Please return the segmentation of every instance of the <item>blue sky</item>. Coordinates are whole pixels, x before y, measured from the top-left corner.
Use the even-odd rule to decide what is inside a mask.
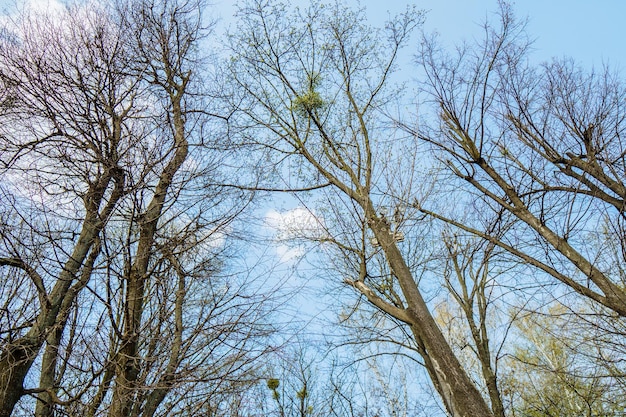
[[[541,61],[556,57],[570,56],[587,68],[607,63],[622,70],[626,76],[626,26],[624,22],[626,15],[626,0],[519,0],[512,3],[518,18],[529,18],[528,32],[531,38],[535,38],[535,58]],[[424,27],[426,31],[437,31],[446,44],[453,45],[463,40],[481,36],[480,25],[498,9],[497,0],[426,0],[416,1],[392,0],[381,1],[377,0],[344,0],[351,5],[365,7],[373,24],[381,24],[389,14],[393,15],[405,9],[408,4],[428,11]],[[274,201],[275,207],[280,210],[281,204],[292,211],[284,212],[269,207],[266,216],[270,226],[279,227],[281,223],[288,224],[295,217],[306,217],[298,207],[299,202],[284,196],[277,196]],[[208,0],[214,3],[214,14],[221,17],[223,25],[232,24],[235,0]],[[275,252],[278,258],[288,264],[291,257],[296,257],[302,253],[302,249],[278,245]],[[294,306],[308,298],[319,297],[310,286],[311,291],[301,293]],[[0,11],[16,1],[12,0],[0,0]],[[41,4],[55,3],[55,0],[31,0]],[[308,0],[296,0],[300,4],[306,4]],[[290,273],[279,268],[278,272]],[[295,282],[296,287],[304,282]],[[315,311],[307,311],[314,316]],[[301,309],[296,313],[302,315]]]
[[[599,67],[606,63],[619,68],[626,74],[626,25],[622,22],[626,14],[626,1],[616,0],[520,0],[511,2],[516,16],[520,19],[528,18],[528,36],[535,40],[533,58],[540,62],[556,57],[570,56],[586,68]],[[410,4],[427,11],[424,30],[428,32],[437,31],[446,46],[451,47],[463,41],[482,37],[482,25],[486,19],[494,19],[498,6],[497,0],[424,0],[416,1],[394,0],[343,0],[349,5],[365,7],[367,15],[373,25],[382,25],[387,18],[404,10]],[[297,208],[302,204],[286,195],[278,195],[274,200],[275,206],[267,214],[275,228],[283,220],[303,211]],[[234,0],[213,0],[213,7],[207,12],[221,19],[218,32],[234,22],[232,15],[236,9]],[[279,248],[278,255],[283,259],[298,255],[299,249]],[[409,77],[418,75],[416,67],[410,68],[403,67],[400,71]],[[290,0],[290,4],[306,6],[310,0]],[[404,53],[412,54],[410,45]],[[411,59],[405,56],[402,61]]]
[[[536,39],[534,58],[541,61],[556,57],[571,56],[585,67],[601,66],[604,62],[619,68],[626,75],[626,26],[623,21],[626,16],[626,1],[618,0],[520,0],[512,2],[517,17],[529,19],[528,30],[530,37]],[[409,4],[428,11],[424,27],[426,31],[437,31],[444,42],[450,47],[463,41],[481,36],[481,24],[498,9],[497,0],[424,0],[416,1],[394,0],[381,1],[367,0],[343,0],[350,5],[365,7],[369,18],[374,25],[381,25],[387,17],[402,12]],[[221,18],[221,29],[234,21],[232,15],[235,10],[236,0],[208,0],[214,4],[209,13]],[[293,209],[299,203],[282,196],[276,199],[276,208]],[[59,0],[27,0],[43,8],[48,4],[55,5]],[[0,0],[0,11],[16,2],[21,3],[25,0]],[[281,247],[279,257],[290,256],[295,253],[286,247]],[[290,215],[271,211],[267,214],[280,220]],[[290,0],[292,4],[306,5],[309,0]]]
[[[530,36],[535,39],[536,57],[542,61],[554,56],[570,56],[585,66],[599,66],[607,62],[614,66],[626,69],[626,25],[623,21],[626,17],[626,2],[619,0],[519,0],[511,2],[518,17],[526,17],[530,19],[528,29]],[[453,44],[480,35],[480,24],[498,8],[496,0],[425,0],[415,1],[393,0],[382,1],[374,0],[346,0],[347,4],[364,6],[367,10],[367,14],[374,24],[378,24],[391,13],[393,15],[405,9],[407,5],[414,5],[428,11],[424,28],[429,31],[436,30],[447,43]],[[234,8],[235,0],[213,0],[216,14],[223,18],[223,23],[228,23]],[[306,4],[306,1],[299,0],[291,3]]]
[[[571,56],[585,65],[593,65],[598,66],[608,62],[613,65],[621,66],[625,63],[626,47],[624,43],[626,36],[626,26],[623,21],[626,16],[626,2],[618,0],[525,0],[512,2],[517,18],[529,17],[528,31],[531,37],[536,39],[535,45],[537,57],[543,60],[556,56]],[[436,28],[445,39],[455,41],[479,32],[478,25],[490,14],[497,9],[497,2],[493,0],[446,0],[442,1],[426,0],[413,3],[430,11],[425,24],[428,29]],[[374,8],[377,2],[368,1]]]
[[[586,66],[599,66],[606,63],[622,68],[626,68],[626,25],[623,21],[626,17],[626,2],[619,0],[520,0],[512,2],[517,17],[529,17],[529,34],[535,39],[536,57],[542,61],[554,56],[570,56]],[[367,14],[374,24],[378,24],[390,14],[394,14],[405,9],[407,5],[414,5],[421,9],[428,10],[425,27],[428,31],[437,30],[446,43],[453,44],[480,34],[480,23],[497,9],[497,0],[420,0],[416,1],[394,0],[381,1],[375,0],[345,0],[347,4],[358,6],[359,4],[367,9]],[[235,9],[236,0],[208,0],[213,3],[214,14],[221,17],[224,24],[232,22],[232,14]],[[0,0],[0,11],[16,2],[21,3],[25,0]],[[39,4],[54,3],[59,0],[28,0]],[[306,0],[290,0],[292,4],[307,4]]]
[[[528,33],[530,38],[535,39],[533,57],[539,62],[548,60],[554,57],[570,56],[589,70],[592,66],[599,67],[606,63],[619,68],[626,74],[626,26],[623,21],[626,16],[626,1],[617,0],[519,0],[511,2],[516,16],[520,19],[528,18]],[[493,19],[498,7],[497,0],[422,0],[416,1],[394,0],[343,0],[349,5],[365,7],[368,18],[375,25],[382,25],[387,18],[404,10],[410,4],[427,11],[424,30],[430,32],[436,30],[447,47],[451,47],[465,40],[471,40],[482,36],[481,24],[488,18]],[[236,9],[234,0],[213,0],[213,7],[208,13],[221,19],[218,32],[234,22],[232,15]],[[290,4],[307,5],[310,0],[291,0]],[[401,68],[410,77],[416,75],[415,67],[408,70]],[[410,45],[405,51],[411,55]],[[292,205],[287,203],[286,208]]]

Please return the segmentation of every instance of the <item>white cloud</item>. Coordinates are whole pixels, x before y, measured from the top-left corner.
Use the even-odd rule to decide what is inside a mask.
[[[265,224],[276,232],[276,239],[281,240],[305,239],[309,238],[313,239],[322,237],[325,233],[324,223],[322,218],[312,211],[304,207],[298,207],[284,212],[279,212],[273,209],[268,212],[265,217]]]
[[[265,223],[267,227],[273,231],[276,244],[275,248],[276,254],[282,262],[288,262],[298,258],[304,255],[305,251],[303,244],[305,239],[318,239],[322,237],[326,234],[323,218],[312,211],[304,207],[298,207],[284,212],[279,212],[273,209],[268,211],[265,217]]]
[[[60,1],[56,0],[28,0],[24,3],[28,8],[36,12],[49,13],[55,13],[60,12],[64,10],[64,5]]]
[[[288,263],[299,258],[303,256],[305,252],[304,248],[301,246],[294,247],[290,247],[284,244],[278,244],[275,249],[277,257],[278,257],[281,263]]]
[[[6,2],[4,3],[0,0],[0,24],[4,24],[10,22],[12,18],[17,16],[19,11],[25,11],[28,13],[33,13],[37,15],[41,15],[52,16],[59,15],[67,8],[58,0],[30,0],[18,1],[17,4],[13,2]],[[4,15],[5,11],[8,15]]]

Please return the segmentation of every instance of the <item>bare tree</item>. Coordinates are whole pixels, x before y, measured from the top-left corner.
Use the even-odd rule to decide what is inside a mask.
[[[1,264],[14,279],[25,280],[21,286],[32,289],[36,295],[33,307],[27,307],[28,319],[14,327],[12,320],[6,321],[0,364],[0,415],[8,416],[21,396],[28,392],[23,386],[24,379],[44,343],[48,346],[42,364],[42,398],[54,398],[54,393],[49,390],[52,379],[47,371],[55,366],[55,350],[73,302],[86,284],[100,251],[100,233],[126,191],[126,170],[130,165],[129,150],[142,139],[133,126],[141,93],[137,78],[125,72],[130,56],[122,44],[109,41],[118,37],[117,28],[95,13],[87,13],[75,8],[57,19],[27,13],[18,18],[4,31],[0,48],[2,80],[11,85],[15,100],[13,109],[2,122],[13,124],[2,137],[3,179],[4,209],[7,223],[3,223]],[[28,305],[31,299],[6,299],[14,311]]]
[[[164,152],[165,158],[161,172],[155,173],[153,196],[147,198],[146,206],[139,204],[137,225],[138,231],[136,251],[127,260],[125,294],[122,323],[116,332],[121,338],[115,361],[115,384],[110,415],[115,416],[131,415],[131,409],[136,402],[134,396],[136,392],[140,365],[139,344],[147,285],[150,277],[149,267],[160,221],[165,209],[165,203],[176,175],[187,158],[189,151],[189,144],[184,101],[192,74],[190,64],[192,48],[200,33],[200,12],[198,8],[185,9],[189,4],[166,3],[159,7],[155,3],[137,3],[137,8],[128,10],[131,14],[131,23],[137,34],[137,52],[148,74],[148,82],[163,90],[156,95],[162,96],[166,103],[168,125],[164,125],[162,135],[171,137],[166,146],[170,148]],[[172,364],[175,370],[178,360],[175,356],[181,346],[174,346]],[[176,344],[181,345],[181,327],[176,335]]]
[[[390,99],[389,78],[394,68],[398,52],[407,40],[410,33],[421,21],[421,14],[410,11],[389,22],[384,30],[378,31],[364,24],[362,14],[334,5],[313,4],[309,9],[286,19],[286,5],[252,0],[240,10],[242,20],[232,40],[233,60],[231,73],[240,92],[237,101],[239,126],[247,128],[243,137],[262,147],[270,147],[280,165],[276,170],[292,188],[311,189],[328,184],[332,202],[325,202],[329,214],[323,220],[352,226],[341,229],[326,230],[313,238],[344,255],[353,268],[344,271],[345,282],[385,314],[406,326],[422,358],[430,376],[449,413],[455,416],[493,415],[491,410],[457,359],[436,323],[417,283],[417,279],[398,245],[403,236],[392,221],[405,217],[399,200],[386,199],[392,189],[410,181],[400,173],[415,164],[408,141],[385,128],[382,116]],[[384,277],[370,276],[369,266],[372,255],[382,257],[389,272]],[[381,207],[397,206],[400,211],[393,219],[391,210],[383,211]],[[306,182],[296,182],[304,176]]]
[[[220,169],[233,154],[218,132],[204,93],[203,65],[198,47],[210,27],[203,19],[204,3],[195,1],[140,2],[77,5],[52,14],[21,14],[3,31],[0,72],[16,101],[0,118],[6,135],[2,136],[2,216],[0,265],[9,273],[2,281],[2,349],[0,377],[0,415],[9,415],[26,393],[32,395],[37,402],[22,404],[37,416],[50,416],[60,412],[72,415],[152,416],[200,410],[215,397],[237,391],[254,377],[256,359],[268,350],[263,341],[274,331],[266,305],[279,295],[263,295],[260,290],[275,291],[275,286],[256,286],[250,272],[231,269],[233,221],[246,209],[252,195],[220,187],[228,173]]]
[[[494,350],[494,340],[504,340],[511,324],[506,322],[504,326],[496,326],[494,310],[498,308],[495,299],[501,295],[497,273],[493,272],[498,256],[495,245],[472,238],[467,239],[445,230],[442,237],[445,247],[443,257],[445,264],[444,268],[445,286],[449,295],[459,310],[460,322],[458,316],[451,311],[447,311],[446,326],[449,332],[456,334],[462,344],[458,346],[460,351],[471,350],[471,357],[477,362],[475,366],[484,381],[494,415],[504,417],[505,413],[497,372],[503,345],[501,341]],[[498,338],[494,337],[497,332],[501,333]]]
[[[445,205],[427,198],[412,200],[412,205],[425,214],[453,226],[461,234],[470,233],[503,252],[497,257],[510,264],[510,270],[525,273],[514,294],[521,296],[524,286],[536,285],[538,297],[548,303],[557,300],[571,309],[571,315],[577,317],[560,337],[563,342],[581,331],[590,336],[586,342],[572,342],[559,360],[573,360],[574,355],[581,355],[580,367],[561,373],[580,388],[576,406],[589,399],[587,411],[611,408],[606,396],[595,394],[604,390],[611,373],[598,374],[599,361],[588,367],[589,350],[612,351],[621,332],[626,298],[624,290],[623,187],[624,153],[621,141],[624,119],[621,113],[626,91],[617,74],[606,68],[588,73],[566,58],[538,65],[532,64],[524,21],[516,20],[509,5],[501,1],[497,25],[485,24],[484,40],[458,48],[455,54],[447,54],[432,37],[424,36],[418,60],[427,74],[419,90],[426,92],[433,111],[424,110],[418,130],[404,122],[404,128],[422,142],[431,145],[430,150],[441,165],[439,188],[452,202]],[[542,398],[524,393],[527,410],[544,407],[542,412],[551,413]],[[597,303],[592,314],[570,292]],[[531,306],[539,316],[524,322],[541,323],[544,306],[536,303]],[[544,371],[534,368],[537,374],[528,377],[530,381],[540,381]],[[524,337],[531,337],[540,331],[529,326]],[[605,364],[611,363],[615,356],[605,354]],[[591,339],[595,340],[593,349],[587,346]],[[607,344],[607,336],[615,341]],[[555,382],[560,375],[552,374]]]
[[[515,218],[517,225],[496,236],[479,225],[461,221],[450,214],[429,210],[425,204],[418,204],[421,210],[483,238],[508,251],[543,274],[550,276],[578,293],[595,301],[622,316],[626,315],[626,296],[623,270],[624,224],[623,146],[621,138],[625,123],[621,111],[626,91],[616,75],[607,69],[587,74],[568,60],[556,60],[537,68],[528,64],[528,45],[523,23],[515,20],[509,5],[501,2],[499,27],[485,26],[485,42],[459,51],[457,56],[447,56],[432,39],[425,39],[420,56],[427,75],[424,87],[438,108],[438,119],[433,125],[425,123],[416,135],[433,146],[436,154],[451,171],[450,188],[458,187],[467,200],[474,200],[485,217],[500,218],[506,223]]]

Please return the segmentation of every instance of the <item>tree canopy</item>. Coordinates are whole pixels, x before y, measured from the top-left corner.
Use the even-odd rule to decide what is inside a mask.
[[[624,414],[626,341],[626,148],[620,143],[626,126],[626,91],[621,73],[608,66],[588,70],[567,57],[536,64],[526,23],[506,1],[493,4],[496,12],[483,26],[483,37],[450,49],[422,28],[428,14],[412,6],[377,28],[368,21],[364,10],[339,2],[312,1],[300,8],[275,0],[242,0],[227,36],[215,34],[210,5],[201,0],[108,0],[102,3],[76,2],[43,12],[24,3],[0,23],[0,415],[147,417],[163,415],[296,416],[615,416]],[[285,195],[297,206],[290,213],[279,213],[278,195]]]

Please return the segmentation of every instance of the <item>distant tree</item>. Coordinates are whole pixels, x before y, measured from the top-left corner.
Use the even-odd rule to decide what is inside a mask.
[[[342,349],[341,357],[337,357],[337,350],[328,352],[306,339],[290,343],[270,356],[263,370],[265,378],[252,386],[238,398],[238,413],[232,415],[253,417],[260,416],[301,417],[335,416],[339,417],[378,416],[382,417],[418,415],[430,415],[422,410],[422,404],[414,404],[407,393],[409,388],[402,372],[388,372],[372,358],[366,361],[354,360],[354,352],[349,349]]]
[[[527,313],[515,322],[517,329],[522,337],[507,360],[505,375],[502,379],[502,385],[511,409],[510,415],[532,417],[566,415],[591,416],[618,416],[623,414],[626,399],[619,381],[623,376],[607,369],[606,364],[613,363],[609,355],[605,355],[598,361],[594,354],[605,349],[592,338],[593,330],[583,336],[578,332],[584,325],[580,327],[580,316],[574,315],[563,306],[555,305],[541,315]]]

